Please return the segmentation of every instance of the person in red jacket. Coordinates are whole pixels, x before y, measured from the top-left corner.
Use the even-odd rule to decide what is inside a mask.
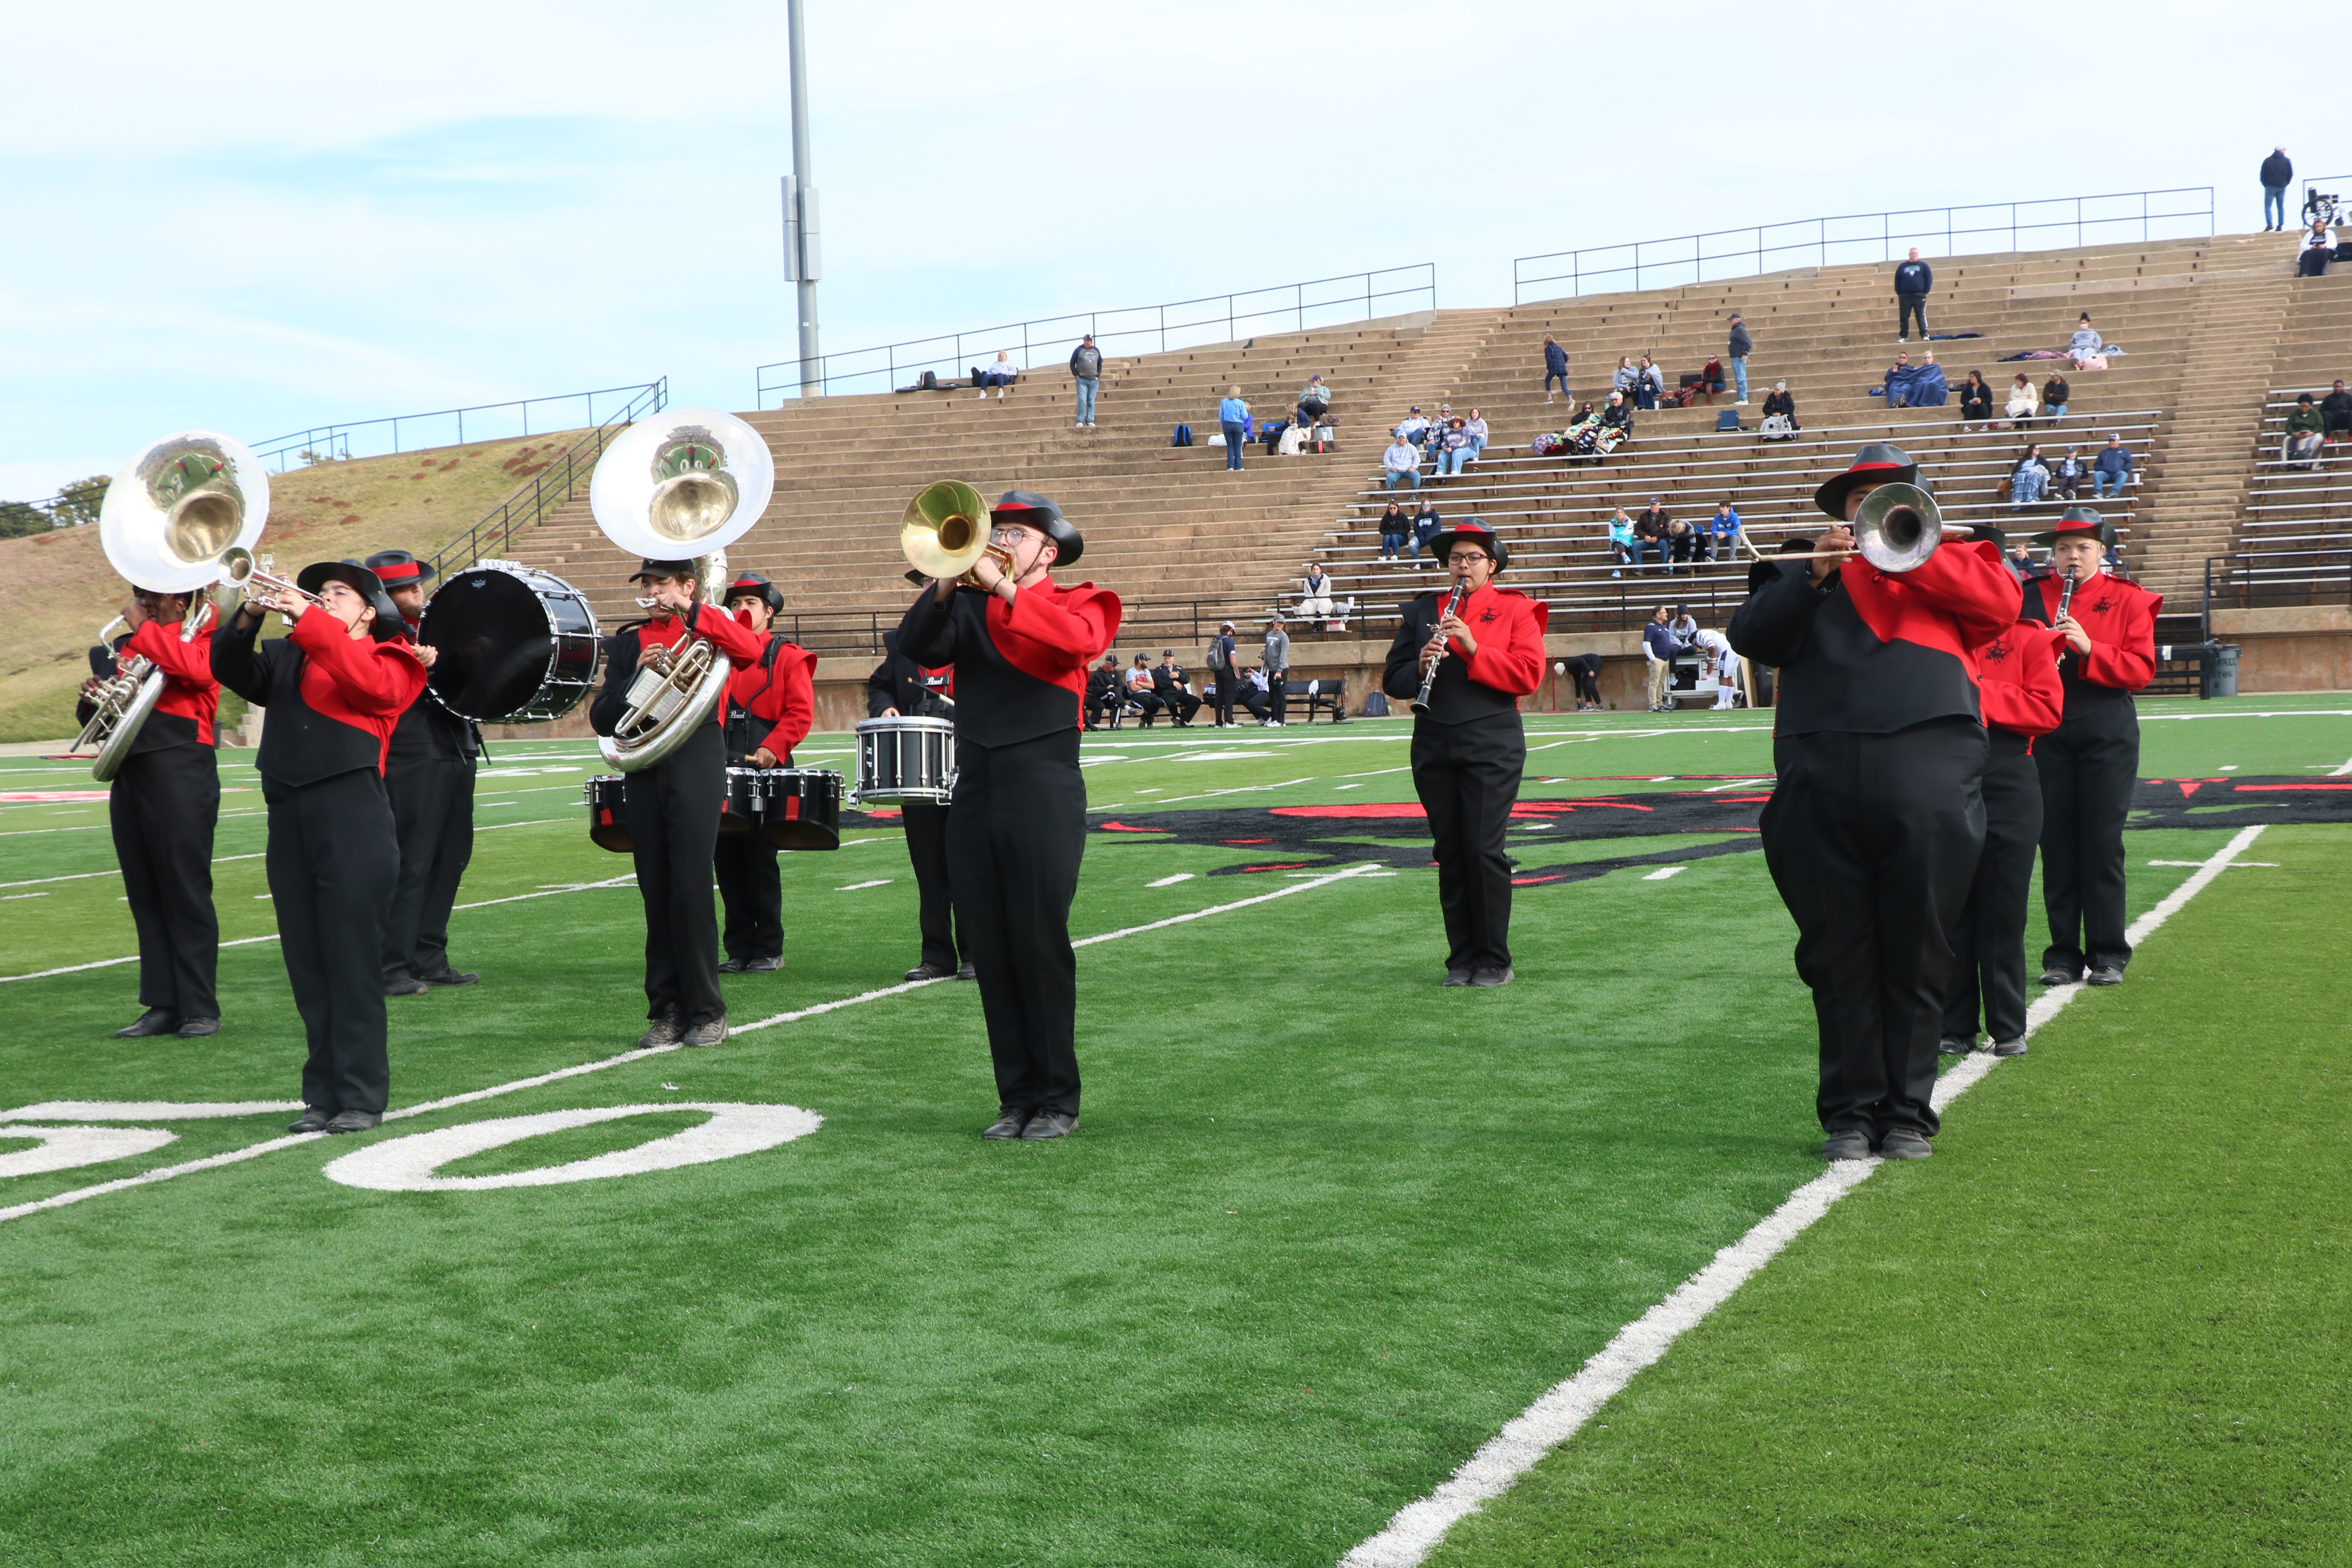
[[[1010,489],[992,509],[992,542],[1008,559],[982,558],[971,572],[974,586],[933,579],[898,626],[897,651],[923,667],[954,666],[957,777],[947,816],[949,878],[958,929],[976,973],[999,1090],[999,1115],[982,1137],[1036,1141],[1067,1136],[1078,1124],[1081,1082],[1075,1049],[1076,960],[1067,928],[1085,840],[1086,792],[1079,764],[1081,707],[1088,666],[1113,644],[1122,615],[1118,596],[1087,584],[1064,589],[1049,574],[1081,558],[1084,539],[1049,497]]]
[[[215,726],[219,688],[210,668],[211,608],[203,609],[194,637],[182,637],[193,595],[137,588],[122,614],[131,631],[110,650],[92,648],[92,662],[110,676],[121,659],[144,658],[165,677],[161,695],[111,783],[108,802],[110,832],[138,937],[140,1018],[114,1034],[121,1039],[169,1033],[190,1037],[212,1036],[220,1029],[216,982],[218,929],[210,868],[220,797]],[[100,674],[85,684],[78,720],[87,724]]]
[[[1960,918],[1949,932],[1954,956],[1938,1050],[1947,1055],[1962,1055],[1974,1047],[1980,1016],[1996,1057],[2024,1054],[2027,1010],[2024,939],[2033,859],[2042,824],[2042,795],[2032,744],[2060,723],[2064,700],[2057,665],[2063,638],[2047,626],[2021,619],[1990,642],[1972,650],[1989,741],[1989,757],[1981,785],[1987,827],[1984,847]],[[1996,528],[1979,526],[1972,536],[2005,550],[2005,537]]]
[[[773,617],[782,607],[782,596],[763,574],[745,570],[735,574],[725,594],[728,613],[765,643],[759,659],[739,666],[730,677],[723,706],[728,767],[766,769],[792,766],[792,752],[811,730],[814,714],[813,676],[817,658],[772,630]],[[770,973],[782,968],[781,888],[777,849],[758,832],[719,834],[714,853],[716,873],[726,914],[720,938],[728,957],[718,965],[719,973]]]
[[[220,683],[268,712],[257,760],[268,814],[267,872],[281,949],[310,1051],[301,1079],[305,1111],[289,1131],[353,1133],[378,1126],[389,1098],[389,1074],[382,959],[383,932],[401,868],[397,836],[383,774],[391,735],[424,685],[433,653],[406,640],[403,620],[373,572],[348,563],[325,561],[302,569],[296,584],[320,605],[265,584],[213,636],[211,670]],[[272,609],[292,619],[288,637],[256,646],[263,614]]]
[[[1542,680],[1548,606],[1495,584],[1508,560],[1507,547],[1486,523],[1467,518],[1433,540],[1434,555],[1468,592],[1457,614],[1444,613],[1454,587],[1424,592],[1402,607],[1402,623],[1387,656],[1382,686],[1390,697],[1414,700],[1433,662],[1437,671],[1427,711],[1416,715],[1410,758],[1415,786],[1431,826],[1439,869],[1439,898],[1449,946],[1444,985],[1496,986],[1515,978],[1507,939],[1513,893],[1505,837],[1525,765],[1526,743],[1517,700],[1534,692]]]
[[[2113,528],[2092,508],[2071,507],[2053,530],[2035,536],[2050,547],[2051,575],[2035,583],[2025,602],[2027,617],[2051,625],[2067,644],[2060,668],[2065,694],[2063,721],[2034,749],[2045,808],[2041,839],[2043,897],[2050,931],[2040,984],[2055,986],[2086,978],[2095,986],[2120,984],[2132,952],[2126,936],[2124,832],[2137,772],[2139,740],[2133,693],[2149,682],[2155,667],[2154,625],[2162,597],[2101,570],[2104,552],[2116,542]],[[2070,573],[2075,584],[2068,616],[2056,615]]]
[[[1819,1114],[1826,1159],[1926,1158],[1939,1121],[1930,1102],[1952,953],[1946,935],[1960,919],[1987,831],[1980,786],[1989,752],[1970,651],[1996,638],[2017,619],[2018,586],[1993,546],[1953,536],[1908,573],[1885,574],[1855,555],[1851,522],[1866,495],[1886,483],[1917,484],[1917,465],[1892,444],[1873,443],[1816,491],[1815,503],[1834,521],[1808,556],[1765,559],[1749,569],[1749,595],[1732,618],[1727,637],[1739,655],[1779,670],[1774,745],[1777,782],[1759,825],[1769,869],[1799,929],[1795,967],[1812,994],[1820,1041]]]
[[[726,1006],[719,984],[719,927],[711,889],[720,808],[726,795],[723,698],[705,722],[658,763],[626,773],[624,787],[637,883],[646,921],[646,980],[649,1024],[637,1047],[715,1045],[726,1037]],[[699,596],[701,587],[693,561],[645,559],[631,578],[654,601],[648,619],[625,626],[606,641],[606,681],[591,706],[591,726],[599,735],[612,735],[628,710],[628,691],[646,648],[678,649],[692,636],[706,638],[738,668],[760,662],[767,641]]]

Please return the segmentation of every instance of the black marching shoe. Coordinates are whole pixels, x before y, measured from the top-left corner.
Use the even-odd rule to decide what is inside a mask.
[[[743,973],[768,973],[780,971],[783,965],[781,955],[770,955],[747,961],[743,965]]]
[[[174,1033],[181,1037],[204,1037],[218,1034],[221,1023],[217,1017],[190,1017],[183,1020]]]
[[[2111,986],[2123,984],[2124,973],[2120,967],[2104,966],[2092,971],[2087,979],[2087,984],[2095,986]]]
[[[325,1124],[325,1131],[331,1134],[349,1134],[374,1130],[383,1121],[382,1114],[349,1110],[339,1112]]]
[[[1509,965],[1499,967],[1486,966],[1474,970],[1467,983],[1475,987],[1490,987],[1508,984],[1515,977],[1515,972]]]
[[[983,1139],[1003,1141],[1018,1140],[1034,1113],[1029,1110],[1009,1107],[1001,1108],[999,1119],[981,1133]]]
[[[1878,1152],[1882,1158],[1893,1160],[1925,1160],[1932,1156],[1932,1148],[1927,1137],[1915,1129],[1905,1127],[1889,1129],[1882,1137]]]
[[[681,1044],[689,1047],[708,1047],[720,1043],[728,1037],[727,1015],[722,1012],[711,1020],[688,1028],[681,1037]]]
[[[387,981],[384,986],[384,995],[388,997],[424,994],[428,993],[433,988],[423,980],[412,977],[404,977],[401,979]]]
[[[2077,973],[2053,966],[2045,969],[2038,977],[2037,983],[2044,986],[2053,986],[2075,984],[2082,978]]]
[[[114,1038],[142,1038],[173,1032],[180,1026],[181,1018],[161,1007],[150,1007],[132,1024],[114,1032]]]
[[[418,976],[426,986],[438,988],[467,985],[478,984],[480,977],[478,972],[457,972],[448,967],[437,972]]]
[[[652,1019],[650,1026],[637,1042],[637,1048],[642,1049],[679,1045],[686,1032],[684,1018],[674,1010]]]
[[[958,980],[976,980],[976,968],[973,963],[966,960],[956,972],[955,976]]]
[[[1946,1036],[1939,1039],[1937,1055],[1947,1057],[1957,1057],[1968,1055],[1974,1047],[1974,1039]]]
[[[1852,1161],[1865,1159],[1871,1154],[1871,1141],[1867,1132],[1858,1129],[1845,1129],[1830,1133],[1822,1146],[1822,1157],[1828,1162]]]
[[[956,977],[957,972],[954,968],[922,963],[905,973],[904,979],[908,982],[950,979]]]
[[[2027,1042],[2023,1037],[2010,1040],[1994,1042],[1990,1053],[1997,1058],[2011,1058],[2025,1055],[2028,1049]]]
[[[301,1117],[288,1126],[287,1131],[290,1133],[320,1133],[327,1131],[331,1118],[330,1113],[320,1108],[306,1107]]]
[[[749,961],[743,959],[731,957],[719,963],[717,966],[718,973],[724,974],[743,973],[749,966]]]
[[[1473,972],[1467,968],[1449,968],[1442,983],[1443,986],[1467,986],[1472,983]]]
[[[1023,1141],[1041,1141],[1066,1137],[1074,1132],[1077,1124],[1076,1114],[1041,1109],[1032,1116],[1020,1134]]]

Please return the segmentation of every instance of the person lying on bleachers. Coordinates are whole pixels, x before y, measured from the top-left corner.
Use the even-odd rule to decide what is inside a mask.
[[[2310,394],[2305,393],[2298,397],[2295,408],[2286,417],[2281,450],[2281,459],[2284,464],[2308,469],[2314,466],[2325,437],[2326,424]]]
[[[2333,441],[2343,436],[2352,436],[2352,392],[2347,392],[2345,381],[2338,379],[2334,384],[2333,390],[2319,401],[2318,407],[2325,419],[2326,439]]]

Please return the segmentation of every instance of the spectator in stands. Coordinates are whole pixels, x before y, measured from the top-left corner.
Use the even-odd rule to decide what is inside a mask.
[[[1604,456],[1634,433],[1633,411],[1620,395],[1612,393],[1608,405],[1601,412],[1592,430],[1587,433],[1593,437],[1590,446],[1583,448],[1598,456]]]
[[[1391,499],[1378,521],[1381,542],[1379,559],[1394,560],[1403,549],[1411,524],[1400,503]]]
[[[1143,727],[1150,727],[1154,718],[1163,708],[1155,691],[1155,681],[1146,656],[1139,653],[1134,658],[1132,666],[1125,672],[1126,699],[1129,708],[1141,715]]]
[[[1713,558],[1719,563],[1735,562],[1738,558],[1738,546],[1743,526],[1742,520],[1730,500],[1727,500],[1717,503],[1716,513],[1709,525]]]
[[[1602,664],[1601,656],[1592,653],[1569,655],[1560,662],[1561,671],[1570,678],[1576,693],[1578,711],[1597,711],[1602,709],[1598,682]]]
[[[2293,165],[2282,147],[2277,147],[2261,164],[2260,180],[2264,191],[2264,232],[2283,230],[2284,224],[2284,194],[2293,178]]]
[[[1414,556],[1416,562],[1423,552],[1434,554],[1434,542],[1443,527],[1441,516],[1431,501],[1423,500],[1413,518]]]
[[[1392,435],[1392,442],[1382,454],[1383,489],[1391,491],[1401,482],[1408,482],[1412,489],[1418,490],[1421,478],[1418,469],[1420,452],[1400,430]]]
[[[1233,385],[1219,405],[1218,417],[1226,452],[1226,467],[1229,471],[1243,468],[1242,451],[1251,434],[1251,416],[1248,404],[1243,399],[1239,386]]]
[[[2093,328],[2087,312],[2082,312],[2078,320],[2078,325],[2069,341],[2066,353],[2078,369],[2083,362],[2102,353],[2104,343],[2101,335]]]
[[[1309,426],[1320,423],[1329,408],[1329,392],[1320,374],[1313,374],[1297,398],[1297,410],[1299,423]]]
[[[1095,427],[1095,405],[1099,385],[1102,356],[1091,334],[1087,334],[1070,357],[1069,365],[1076,390],[1076,427],[1091,429]]]
[[[1395,430],[1397,435],[1411,443],[1417,448],[1423,446],[1426,439],[1430,423],[1417,405],[1410,406],[1407,416]]]
[[[2020,371],[2015,376],[2005,405],[2005,412],[2011,421],[2012,430],[2024,430],[2038,411],[2039,400],[2027,374]]]
[[[1689,565],[1696,559],[1704,559],[1699,553],[1706,536],[1702,529],[1695,529],[1688,523],[1680,520],[1668,522],[1666,541],[1670,571],[1675,565]]]
[[[1900,350],[1893,364],[1889,366],[1883,379],[1882,391],[1888,407],[1902,406],[1900,388],[1907,382],[1912,373],[1907,350]]]
[[[2325,437],[2325,421],[2309,393],[2299,395],[2295,407],[2286,417],[2280,458],[2284,464],[2307,469],[2314,467]]]
[[[1547,369],[1544,384],[1546,404],[1553,401],[1552,384],[1557,380],[1559,396],[1566,398],[1571,396],[1567,381],[1569,357],[1565,350],[1559,345],[1555,337],[1547,335],[1544,341],[1544,352]]]
[[[2021,578],[2029,580],[2045,574],[2044,569],[2038,566],[2032,557],[2028,544],[2023,537],[2010,544],[2007,558],[2008,563]]]
[[[2317,277],[2326,275],[2336,248],[2334,237],[2326,224],[2315,217],[2299,245],[2297,270],[2299,276]]]
[[[1931,268],[1920,259],[1918,248],[1909,249],[1906,260],[1896,268],[1894,277],[1894,287],[1898,308],[1898,342],[1908,342],[1908,327],[1915,318],[1923,342],[1927,336],[1929,330],[1924,306],[1932,290],[1933,278]]]
[[[1277,614],[1267,621],[1261,668],[1265,676],[1273,710],[1272,717],[1265,721],[1273,727],[1284,727],[1286,718],[1286,689],[1291,644],[1281,616]]]
[[[2065,416],[2072,389],[2062,373],[2054,368],[2042,390],[2041,398],[2042,415],[2053,424]]]
[[[982,374],[978,396],[985,399],[989,388],[994,387],[1000,401],[1005,396],[1006,389],[1016,381],[1020,373],[1020,368],[1010,361],[1008,352],[1000,350],[995,362]]]
[[[2080,487],[2089,479],[2089,465],[2081,458],[2079,446],[2068,446],[2053,476],[2053,497],[2071,502],[2078,499]]]
[[[1644,411],[1655,410],[1664,393],[1664,373],[1646,353],[1639,357],[1636,366],[1638,375],[1636,406]]]
[[[2325,418],[2326,439],[2332,443],[2343,436],[2352,436],[2352,392],[2347,392],[2346,382],[2339,379],[2334,383],[2333,390],[2319,401],[2318,406]]]
[[[1961,421],[1964,432],[1973,424],[1990,429],[1992,400],[1992,392],[1979,371],[1971,369],[1960,391]]]
[[[1733,311],[1728,318],[1728,333],[1726,354],[1734,376],[1738,405],[1748,405],[1748,400],[1747,361],[1753,350],[1753,340],[1739,312]]]
[[[1621,578],[1623,566],[1638,564],[1640,548],[1633,522],[1622,507],[1618,506],[1607,526],[1611,550],[1614,563],[1611,574],[1612,578]]]
[[[1670,561],[1668,533],[1671,516],[1664,507],[1660,497],[1653,496],[1643,512],[1637,517],[1634,523],[1638,556],[1644,561],[1654,560],[1663,567]]]
[[[1667,700],[1666,694],[1671,683],[1675,645],[1668,627],[1671,613],[1666,606],[1659,605],[1642,630],[1647,671],[1648,711],[1654,713],[1673,710],[1673,704]]]
[[[1488,444],[1490,430],[1480,408],[1473,406],[1464,426],[1471,440],[1472,448],[1470,460],[1479,460]]]
[[[1567,426],[1559,433],[1563,450],[1573,451],[1580,437],[1598,424],[1598,416],[1591,402],[1588,401],[1581,405]]]
[[[1768,395],[1763,405],[1763,416],[1768,421],[1777,416],[1788,420],[1787,430],[1791,433],[1802,428],[1796,421],[1796,406],[1792,395],[1789,393],[1785,380],[1775,382],[1773,391]],[[1778,434],[1768,427],[1763,433],[1769,437]]]
[[[1334,615],[1334,598],[1330,581],[1318,562],[1304,563],[1301,583],[1301,596],[1297,609],[1303,621],[1328,619]]]
[[[1475,448],[1465,420],[1457,416],[1449,420],[1436,440],[1438,454],[1435,482],[1443,485],[1450,477],[1461,475],[1465,463],[1475,455]]]
[[[1163,649],[1161,663],[1152,670],[1154,697],[1161,708],[1170,713],[1176,727],[1188,727],[1202,703],[1202,700],[1190,692],[1186,684],[1186,671],[1175,659],[1173,649]]]
[[[2030,444],[2025,449],[2011,478],[2012,510],[2039,502],[2050,480],[2050,471],[2043,460],[2039,444]]]
[[[1123,687],[1115,656],[1106,655],[1100,665],[1091,671],[1088,678],[1087,696],[1086,729],[1100,729],[1107,721],[1116,727],[1116,720],[1123,701]]]
[[[1630,403],[1637,395],[1640,374],[1634,367],[1631,356],[1621,356],[1618,366],[1612,374],[1612,390],[1621,395]]]
[[[2133,454],[2124,446],[2120,433],[2113,433],[2105,447],[2102,448],[2095,462],[2095,491],[2096,500],[2104,500],[2112,493],[2120,497],[2131,475],[2134,464]]]

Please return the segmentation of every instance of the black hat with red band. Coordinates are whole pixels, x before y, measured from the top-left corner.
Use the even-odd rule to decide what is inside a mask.
[[[1849,468],[1819,487],[1813,499],[1821,510],[1840,522],[1845,520],[1844,505],[1848,493],[1859,483],[1894,482],[1915,485],[1918,483],[1918,465],[1899,447],[1888,443],[1868,443],[1862,447]]]
[[[1494,571],[1498,574],[1507,566],[1508,548],[1491,527],[1474,518],[1466,518],[1433,537],[1431,547],[1434,559],[1442,564],[1448,561],[1453,548],[1457,542],[1469,543],[1483,549],[1494,563]]]
[[[2114,547],[2117,542],[2116,531],[2096,510],[2081,506],[2069,506],[2053,528],[2033,535],[2036,542],[2046,546],[2066,538],[2094,538],[2104,548]]]
[[[329,581],[339,582],[352,589],[375,610],[375,618],[370,629],[373,639],[380,643],[406,637],[409,626],[375,573],[355,562],[345,560],[316,563],[302,569],[296,577],[296,586],[303,593],[319,596]]]
[[[722,596],[723,602],[730,604],[740,596],[757,596],[765,603],[772,614],[780,613],[783,607],[782,595],[764,574],[746,569],[734,574]]]
[[[1081,532],[1066,521],[1057,504],[1040,493],[1014,489],[1006,491],[992,510],[992,521],[1004,525],[1021,525],[1035,529],[1051,539],[1056,547],[1056,565],[1074,565],[1083,553],[1084,543]]]
[[[399,550],[377,552],[366,557],[363,565],[374,574],[387,591],[423,584],[436,574],[432,563],[419,561],[412,552]]]

